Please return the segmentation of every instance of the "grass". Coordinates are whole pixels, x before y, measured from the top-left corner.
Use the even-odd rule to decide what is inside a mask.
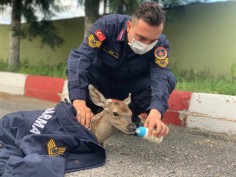
[[[57,77],[62,78],[66,78],[66,63],[60,63],[56,65],[49,65],[42,63],[40,63],[36,65],[30,65],[28,61],[24,61],[26,62],[20,63],[20,67],[18,72],[24,74],[36,75],[47,76]],[[8,71],[7,65],[8,64],[0,60],[0,71]]]
[[[178,71],[174,69],[172,69],[178,81],[178,82],[175,89],[180,90],[192,92],[196,92],[211,93],[231,95],[236,95],[236,66],[232,66],[230,74],[226,76],[220,76],[216,77],[212,76],[206,71],[201,72],[191,71],[193,70],[187,71]],[[66,78],[66,63],[61,63],[53,66],[42,63],[40,63],[36,65],[30,65],[28,61],[21,63],[20,66],[19,72],[25,74],[37,75],[57,77],[64,78]],[[0,60],[0,71],[7,71],[7,63],[4,62]]]
[[[4,62],[0,60],[0,71],[6,71],[7,69],[7,63]]]
[[[236,95],[236,81],[231,79],[231,78],[222,79],[218,78],[214,78],[202,79],[200,78],[196,80],[187,81],[189,80],[184,80],[181,78],[176,87],[177,90],[180,90],[194,92],[213,93],[217,94]]]
[[[66,63],[60,63],[56,65],[49,65],[41,63],[40,63],[36,65],[31,65],[27,62],[23,62],[25,63],[21,63],[20,66],[19,72],[21,73],[35,75],[49,76],[62,78],[66,78]]]
[[[178,72],[174,71],[175,75],[177,78],[178,82],[176,88],[178,90],[188,91],[193,92],[214,93],[215,94],[236,95],[236,74],[231,72],[229,75],[215,77],[206,71],[198,73],[191,71],[186,71]]]

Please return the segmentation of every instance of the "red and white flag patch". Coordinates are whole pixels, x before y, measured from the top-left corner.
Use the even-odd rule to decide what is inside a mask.
[[[106,38],[100,29],[99,28],[96,32],[95,30],[95,34],[99,40],[99,41],[103,42],[102,41],[106,39]]]

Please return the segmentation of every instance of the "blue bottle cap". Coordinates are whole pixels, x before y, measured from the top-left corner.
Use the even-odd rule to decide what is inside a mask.
[[[136,131],[137,135],[141,137],[144,137],[146,133],[146,128],[141,126],[142,127],[137,128]]]

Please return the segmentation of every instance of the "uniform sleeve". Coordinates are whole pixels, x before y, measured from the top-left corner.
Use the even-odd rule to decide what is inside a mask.
[[[86,91],[88,83],[88,76],[87,78],[88,69],[93,61],[97,56],[97,54],[101,47],[106,41],[109,36],[109,31],[107,27],[106,21],[104,18],[100,18],[95,22],[90,31],[88,36],[84,38],[84,40],[80,46],[78,50],[72,50],[68,58],[67,63],[67,73],[68,83],[69,97],[71,101],[75,100],[76,99],[80,99],[85,100],[86,98]]]
[[[168,68],[169,60],[169,50],[170,52],[169,43],[167,39],[166,39],[164,35],[163,35],[160,42],[156,48],[155,46],[153,59],[151,62],[151,67],[150,72],[151,82],[152,98],[151,103],[147,110],[154,109],[155,109],[159,110],[162,116],[163,116],[165,112],[168,108],[168,99],[171,91],[169,82],[170,78],[169,77],[173,76],[171,72]]]
[[[20,177],[18,176],[31,177],[33,176],[38,177],[43,177],[47,176],[54,177],[59,177],[64,176],[66,160],[62,157],[59,156],[53,157],[46,155],[33,154],[29,154],[23,158],[22,157],[12,156],[10,157],[5,166],[4,172],[1,177]]]

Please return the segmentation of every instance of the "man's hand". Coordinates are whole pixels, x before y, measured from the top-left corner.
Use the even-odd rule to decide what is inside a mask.
[[[89,128],[90,124],[90,121],[93,116],[94,116],[90,108],[86,106],[86,104],[84,100],[74,100],[73,103],[74,106],[77,111],[77,113],[76,117],[78,122],[80,122],[80,124],[88,128]]]
[[[148,128],[148,134],[150,135],[154,134],[154,136],[156,136],[160,138],[163,134],[164,138],[169,132],[169,128],[162,122],[161,118],[161,114],[158,110],[154,109],[152,109],[149,114],[145,122],[144,126]],[[153,130],[155,130],[154,132],[153,134]]]

